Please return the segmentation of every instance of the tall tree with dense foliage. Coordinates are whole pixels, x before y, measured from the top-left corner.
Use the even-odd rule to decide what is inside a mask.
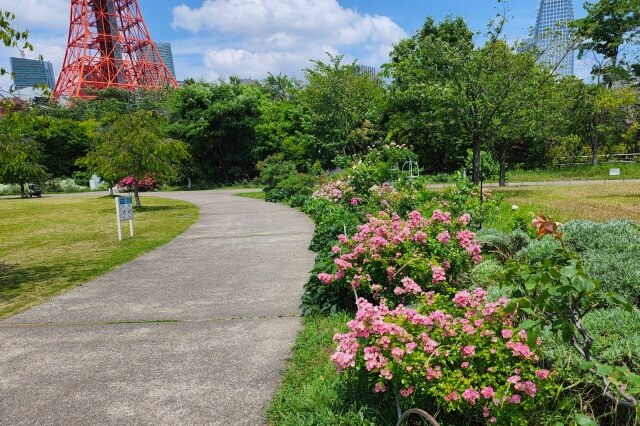
[[[299,97],[304,116],[304,131],[310,138],[307,155],[308,160],[320,160],[325,167],[329,167],[336,155],[350,155],[363,152],[369,143],[383,136],[379,128],[385,99],[385,91],[380,78],[371,76],[361,72],[356,63],[344,64],[342,55],[330,56],[328,64],[321,61],[312,61],[313,67],[305,69],[306,85]]]
[[[511,127],[514,120],[520,120],[517,113],[528,106],[530,96],[537,96],[538,90],[531,90],[532,85],[545,83],[545,79],[538,79],[540,71],[534,63],[533,55],[516,55],[501,37],[503,20],[490,31],[488,41],[481,47],[474,46],[473,33],[462,18],[448,19],[438,24],[430,17],[414,37],[400,42],[391,53],[391,62],[385,66],[387,74],[392,78],[389,117],[389,137],[417,145],[422,160],[434,155],[441,162],[450,161],[469,147],[473,153],[473,180],[476,184],[480,179],[480,154],[483,146],[490,145],[505,127]]]
[[[592,73],[603,80],[610,88],[615,81],[623,80],[629,76],[628,64],[620,57],[625,44],[636,42],[640,31],[640,0],[600,0],[596,2],[585,2],[584,7],[587,12],[586,17],[573,21],[572,26],[576,34],[581,41],[579,48],[579,57],[590,51],[604,57],[605,63],[600,66],[595,67]]]
[[[301,83],[282,75],[275,76],[271,75],[263,83],[263,89],[267,96],[263,97],[259,105],[259,111],[260,115],[256,125],[256,145],[254,151],[256,158],[261,161],[272,155],[280,153],[289,160],[301,165],[305,163],[308,146],[306,142],[310,139],[303,133],[303,125],[304,119],[299,99],[301,91]]]
[[[31,133],[35,119],[31,112],[10,112],[0,119],[0,182],[10,184],[19,184],[22,198],[26,197],[25,184],[30,183],[42,183],[47,177],[47,172],[42,163],[43,153],[41,144],[34,140]]]
[[[261,88],[242,84],[237,78],[232,78],[230,82],[206,83],[202,82],[186,85],[176,91],[171,104],[171,119],[170,134],[187,143],[192,159],[188,166],[187,174],[193,179],[214,182],[230,183],[255,176],[256,160],[254,150],[256,143],[255,127],[260,113],[259,106],[262,95]]]
[[[43,147],[43,163],[52,177],[71,177],[73,173],[80,170],[76,160],[86,155],[92,144],[91,134],[99,124],[94,121],[80,121],[68,119],[62,119],[50,116],[40,115],[33,120],[31,130],[33,139]]]
[[[147,111],[136,111],[128,115],[121,116],[109,121],[98,133],[96,137],[97,141],[96,146],[79,162],[90,171],[94,171],[107,180],[116,181],[129,176],[134,177],[133,188],[137,207],[141,206],[138,190],[138,181],[148,176],[159,182],[167,181],[176,176],[180,163],[189,157],[186,145],[182,142],[166,137],[164,129],[165,124],[162,119]]]

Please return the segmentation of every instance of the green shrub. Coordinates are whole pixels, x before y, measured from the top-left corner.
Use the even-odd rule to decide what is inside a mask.
[[[491,222],[494,218],[498,216],[500,206],[503,196],[500,194],[494,194],[485,189],[481,197],[479,187],[475,185],[468,179],[458,175],[456,182],[456,186],[452,188],[447,188],[441,196],[432,200],[433,208],[443,208],[452,213],[452,215],[457,216],[467,213],[471,214],[472,221],[470,225],[473,228],[478,229],[482,228],[482,224],[486,222]]]
[[[584,318],[584,324],[587,330],[594,339],[594,344],[591,352],[598,362],[610,365],[625,365],[636,374],[640,374],[640,312],[636,309],[631,312],[620,309],[603,309],[588,313]],[[566,384],[576,386],[572,393],[580,395],[580,401],[574,401],[575,405],[582,405],[583,409],[592,410],[594,416],[600,415],[599,424],[613,424],[618,425],[635,424],[632,414],[629,418],[629,412],[615,407],[612,403],[602,397],[601,384],[595,376],[589,375],[581,368],[582,358],[555,333],[545,332],[543,336],[543,360],[552,365]]]
[[[497,260],[486,260],[477,265],[471,270],[470,277],[473,286],[488,289],[496,285],[502,272],[502,266]],[[499,297],[503,296],[508,293],[502,292],[497,296]],[[495,299],[490,291],[491,300],[495,300]]]
[[[20,187],[19,185],[11,184],[0,184],[0,196],[20,195]]]
[[[586,221],[572,221],[564,225],[562,229],[567,246],[576,251],[584,260],[586,269],[589,274],[602,282],[603,290],[615,292],[623,295],[636,305],[640,306],[640,225],[627,221],[615,220],[605,223],[598,223]],[[560,245],[552,238],[546,237],[541,240],[535,241],[518,253],[518,258],[537,259],[546,258]]]
[[[47,182],[43,189],[47,192],[74,193],[86,191],[88,190],[88,186],[82,186],[77,184],[74,179],[70,178],[57,178],[51,180]]]
[[[511,259],[521,250],[528,246],[531,240],[526,233],[518,229],[506,234],[500,231],[490,228],[483,228],[477,235],[479,241],[482,245],[484,253],[492,253],[496,255],[499,260],[504,261]]]

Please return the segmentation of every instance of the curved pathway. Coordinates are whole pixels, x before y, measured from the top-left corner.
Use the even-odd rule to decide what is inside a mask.
[[[255,425],[264,423],[264,408],[277,388],[285,362],[300,326],[298,307],[303,285],[313,264],[313,255],[307,249],[314,225],[305,215],[281,205],[235,196],[238,191],[203,191],[159,194],[192,202],[200,207],[200,220],[186,232],[165,246],[144,255],[104,276],[21,314],[0,322],[0,425],[34,424],[196,424]]]

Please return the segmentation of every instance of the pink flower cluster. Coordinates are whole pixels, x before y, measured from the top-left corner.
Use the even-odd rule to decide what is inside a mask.
[[[152,191],[156,190],[160,188],[160,183],[156,181],[152,176],[146,175],[144,179],[137,180],[138,190],[141,192]],[[135,180],[133,176],[128,176],[120,181],[116,186],[117,191],[126,191],[131,192],[134,188],[134,184]]]
[[[434,399],[440,404],[451,404],[448,409],[461,404],[478,408],[490,424],[497,421],[504,406],[514,406],[536,396],[540,390],[540,384],[549,378],[549,370],[536,368],[537,354],[525,344],[527,337],[526,333],[515,328],[513,316],[503,311],[509,300],[504,298],[494,302],[487,301],[487,292],[480,288],[470,291],[460,291],[451,298],[434,294],[416,310],[400,305],[391,310],[383,301],[377,306],[361,297],[357,302],[358,310],[354,319],[348,323],[348,332],[334,336],[337,347],[331,358],[339,371],[361,366],[373,376],[375,392],[384,392],[393,387],[404,397],[410,396]]]
[[[475,239],[476,235],[472,232],[466,229],[465,230],[459,231],[456,235],[458,239],[461,246],[468,252],[472,255],[473,262],[477,264],[481,262],[481,248]]]
[[[374,195],[376,195],[379,197],[396,196],[399,192],[394,186],[386,182],[379,186],[375,185],[368,190]]]
[[[339,203],[346,198],[353,192],[353,188],[349,184],[348,182],[341,180],[332,180],[318,188],[312,195],[314,199],[325,199],[335,203]],[[354,198],[349,201],[354,205],[357,205],[358,201],[354,204],[353,203]]]
[[[365,224],[360,225],[357,233],[350,237],[340,235],[338,244],[333,247],[335,269],[333,273],[323,272],[318,274],[318,278],[325,286],[336,282],[348,285],[376,299],[385,298],[391,302],[406,303],[406,297],[420,295],[430,288],[435,288],[456,283],[457,274],[469,268],[472,262],[480,262],[480,245],[475,239],[475,234],[461,225],[466,219],[452,222],[450,213],[436,210],[430,218],[424,218],[418,210],[410,212],[406,220],[395,213],[380,212],[376,215],[369,215]]]

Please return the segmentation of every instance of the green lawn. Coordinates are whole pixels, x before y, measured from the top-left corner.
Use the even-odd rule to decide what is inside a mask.
[[[108,197],[86,196],[46,196],[39,199],[0,199],[0,222],[2,226],[0,241],[0,318],[15,314],[77,285],[88,281],[169,241],[187,229],[198,217],[197,206],[185,202],[145,196],[143,200],[144,207],[135,210],[135,238],[129,239],[128,227],[123,226],[124,241],[118,242],[117,235],[114,200]]]
[[[266,196],[265,192],[263,191],[258,191],[254,192],[243,192],[234,194],[234,195],[247,198],[258,199],[264,200]]]
[[[640,179],[640,163],[604,163],[597,166],[585,165],[566,167],[549,168],[537,170],[518,170],[508,171],[506,176],[507,182],[530,182],[568,180],[612,180],[635,179]],[[609,170],[612,168],[619,168],[621,172],[620,176],[609,176]]]
[[[492,190],[505,195],[505,200],[509,205],[513,204],[527,208],[546,215],[559,221],[567,221],[573,219],[582,219],[602,222],[617,218],[627,219],[640,222],[640,183],[618,182],[614,183],[578,185],[577,186],[509,187]]]

